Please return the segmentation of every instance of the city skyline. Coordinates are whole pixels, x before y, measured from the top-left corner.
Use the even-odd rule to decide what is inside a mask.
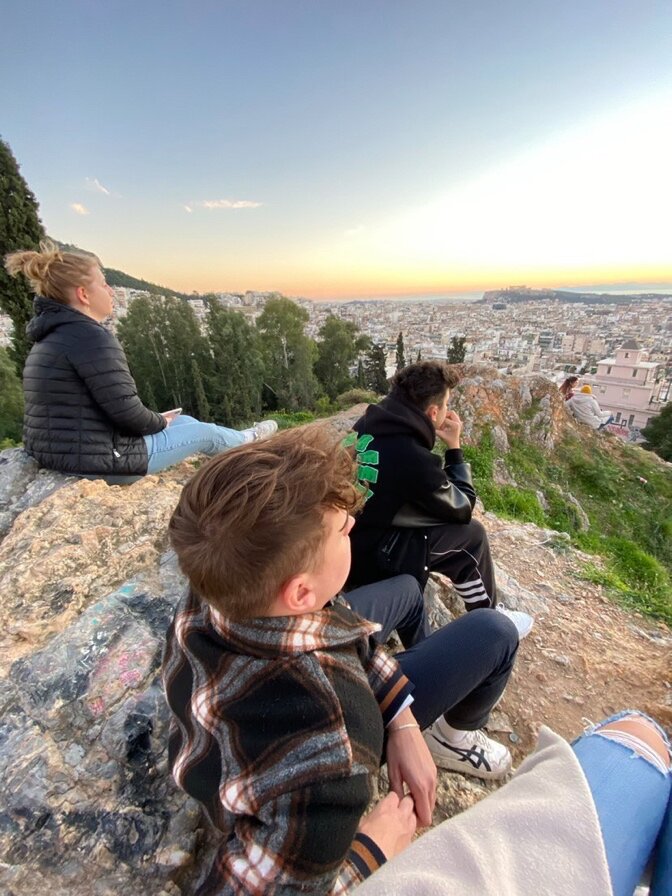
[[[318,299],[470,293],[515,284],[556,288],[672,289],[669,212],[672,205],[672,6],[663,2],[571,2],[553,6],[518,0],[502,8],[490,1],[463,6],[434,0],[327,4],[254,0],[248,3],[118,2],[104,5],[68,0],[53,9],[35,0],[11,0],[2,7],[8,41],[0,63],[0,136],[9,143],[36,198],[49,235],[97,253],[104,265],[183,291],[271,290]]]

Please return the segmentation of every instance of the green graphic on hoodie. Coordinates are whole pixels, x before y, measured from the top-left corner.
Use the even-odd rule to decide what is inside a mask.
[[[344,438],[342,443],[345,448],[355,447],[357,466],[357,477],[358,481],[356,485],[359,491],[363,493],[367,502],[374,493],[368,485],[377,483],[378,476],[379,452],[367,449],[374,437],[368,434],[359,435],[354,431]]]

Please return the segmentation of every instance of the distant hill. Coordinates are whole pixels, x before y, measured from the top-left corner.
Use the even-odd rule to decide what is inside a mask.
[[[133,276],[112,268],[103,267],[103,271],[109,285],[146,291],[152,294],[159,294],[178,297],[184,299],[189,299],[189,295]],[[62,250],[87,255],[97,259],[96,254],[72,244],[63,243],[52,238],[53,242]]]
[[[545,300],[567,303],[602,304],[629,304],[634,301],[672,299],[672,294],[648,293],[637,293],[617,295],[606,293],[576,292],[564,290],[542,289],[533,289],[524,287],[512,287],[484,292],[482,299],[476,304],[507,303],[516,303]]]

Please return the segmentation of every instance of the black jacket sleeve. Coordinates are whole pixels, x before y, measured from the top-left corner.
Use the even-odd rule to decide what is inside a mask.
[[[470,465],[464,461],[461,449],[447,449],[444,470],[440,469],[438,462],[432,473],[422,478],[426,481],[417,483],[412,500],[402,505],[392,521],[393,526],[409,528],[421,528],[446,522],[467,523],[471,520],[472,510],[476,500],[476,494],[472,481]]]
[[[129,370],[124,352],[117,338],[100,326],[94,334],[88,326],[83,337],[68,353],[70,362],[100,408],[118,429],[128,435],[139,436],[151,435],[164,429],[167,422],[163,415],[146,408],[139,398],[135,382]]]

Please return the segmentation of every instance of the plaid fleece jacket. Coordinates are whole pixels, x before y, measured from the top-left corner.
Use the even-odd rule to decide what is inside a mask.
[[[355,831],[372,795],[370,777],[377,773],[382,755],[384,725],[391,720],[413,688],[395,661],[369,639],[379,627],[339,604],[302,616],[260,618],[233,624],[192,594],[184,596],[168,632],[163,674],[167,698],[172,714],[168,757],[176,783],[203,805],[212,823],[223,833],[222,844],[198,896],[234,894],[342,894],[357,885],[386,859],[373,840]]]

